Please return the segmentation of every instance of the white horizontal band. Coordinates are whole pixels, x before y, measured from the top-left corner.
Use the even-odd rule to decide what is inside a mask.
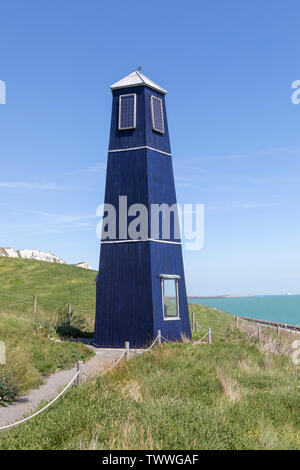
[[[110,241],[112,240],[106,241],[101,241],[102,244],[112,244],[121,243],[140,242],[150,242],[150,241],[154,242],[172,244],[176,244],[181,245],[181,242],[169,241],[165,240],[153,239],[149,238],[147,239],[134,239],[118,240]]]
[[[165,152],[161,150],[156,149],[148,146],[142,146],[140,147],[128,148],[118,149],[108,150],[109,153],[114,153],[119,152],[130,151],[134,150],[147,149],[159,152],[160,153],[170,156],[173,154]]]
[[[161,274],[158,276],[162,279],[180,279],[180,276],[178,275],[162,274]]]

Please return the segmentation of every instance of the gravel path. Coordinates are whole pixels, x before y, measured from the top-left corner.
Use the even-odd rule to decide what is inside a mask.
[[[45,380],[45,383],[38,388],[31,391],[26,395],[20,397],[11,405],[7,407],[0,407],[0,427],[9,424],[14,423],[37,408],[40,402],[44,400],[49,401],[56,396],[60,389],[67,385],[68,383],[77,372],[77,368],[75,367],[68,370],[63,370],[52,375]],[[89,375],[94,376],[111,366],[120,356],[124,350],[118,349],[99,349],[88,346],[94,350],[95,354],[92,358],[83,365],[83,370]]]

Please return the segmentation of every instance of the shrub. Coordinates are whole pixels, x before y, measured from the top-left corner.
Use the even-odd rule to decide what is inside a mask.
[[[31,355],[28,350],[20,345],[15,345],[9,338],[6,342],[7,350],[7,364],[0,366],[0,403],[3,405],[8,405],[14,400],[16,396],[22,393],[26,390],[36,386],[42,382],[39,373],[31,362]]]
[[[85,330],[87,326],[86,321],[82,315],[76,314],[73,310],[69,313],[67,308],[61,308],[58,313],[56,327],[56,331],[60,336],[69,337],[73,337],[86,336]]]
[[[43,337],[49,338],[50,337],[56,337],[57,335],[56,329],[55,326],[51,320],[43,319],[36,319],[33,324],[33,328],[35,332],[39,335]]]
[[[13,374],[11,371],[9,372],[5,370],[0,370],[0,405],[5,406],[7,406],[12,403],[16,396],[18,395],[19,391],[18,385],[16,383],[14,379]]]
[[[35,317],[33,323],[33,330],[40,336],[45,338],[74,337],[80,337],[91,336],[87,332],[88,324],[83,316],[73,311],[73,310],[69,313],[67,307],[59,308],[57,315],[50,316],[40,311]]]

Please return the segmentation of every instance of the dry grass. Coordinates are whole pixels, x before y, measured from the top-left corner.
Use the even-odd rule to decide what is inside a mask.
[[[153,450],[154,448],[153,439],[150,427],[145,428],[136,422],[132,422],[127,419],[121,423],[122,422],[117,421],[112,424],[116,430],[116,431],[110,440],[109,447],[110,449],[135,450]]]
[[[253,371],[253,365],[248,362],[250,361],[246,361],[244,358],[243,360],[239,361],[238,365],[240,365],[238,366],[244,370],[244,371],[248,372],[248,373]]]
[[[152,349],[152,353],[157,361],[160,362],[164,361],[167,358],[169,358],[173,356],[173,353],[171,348],[167,347],[168,346],[164,344],[159,347]]]
[[[249,339],[256,339],[257,337],[257,326],[253,323],[245,321],[242,321],[240,318],[239,324],[239,328],[248,338]]]
[[[288,330],[284,330],[280,329],[279,339],[277,336],[277,330],[271,327],[260,325],[260,342],[257,344],[260,350],[265,353],[272,353],[278,355],[290,356],[292,353],[292,344],[295,340],[300,338],[300,333],[296,331]],[[257,324],[246,321],[240,319],[240,323],[239,328],[250,340],[258,339],[258,331]]]
[[[124,397],[134,400],[136,402],[141,402],[142,400],[141,385],[138,381],[134,380],[131,380],[131,381],[121,388],[121,393],[122,393]]]
[[[217,376],[224,394],[229,400],[229,401],[234,403],[240,400],[241,398],[241,392],[239,387],[237,383],[234,379],[227,375],[226,375],[224,371],[219,368],[217,368]]]
[[[182,343],[190,343],[191,341],[183,332],[181,335],[181,339]]]

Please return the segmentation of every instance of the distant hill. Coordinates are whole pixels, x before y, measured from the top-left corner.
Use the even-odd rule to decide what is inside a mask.
[[[0,257],[0,311],[7,311],[17,313],[32,313],[33,305],[33,296],[37,294],[37,302],[38,308],[50,312],[55,312],[60,308],[67,305],[69,303],[74,310],[82,313],[93,320],[95,308],[95,279],[97,272],[92,270],[84,269],[78,269],[77,266],[58,263],[53,263],[20,258]]]
[[[0,247],[0,256],[5,257],[14,258],[31,259],[53,263],[64,264],[68,264],[63,259],[50,252],[46,252],[35,249],[24,249],[16,250],[12,248],[8,248]],[[86,269],[92,269],[90,265],[86,262],[82,262],[75,264],[75,266]]]
[[[15,250],[12,248],[0,248],[0,256],[14,258],[19,258],[32,259],[54,263],[65,264],[67,262],[50,252],[45,252],[35,249],[27,249]]]

